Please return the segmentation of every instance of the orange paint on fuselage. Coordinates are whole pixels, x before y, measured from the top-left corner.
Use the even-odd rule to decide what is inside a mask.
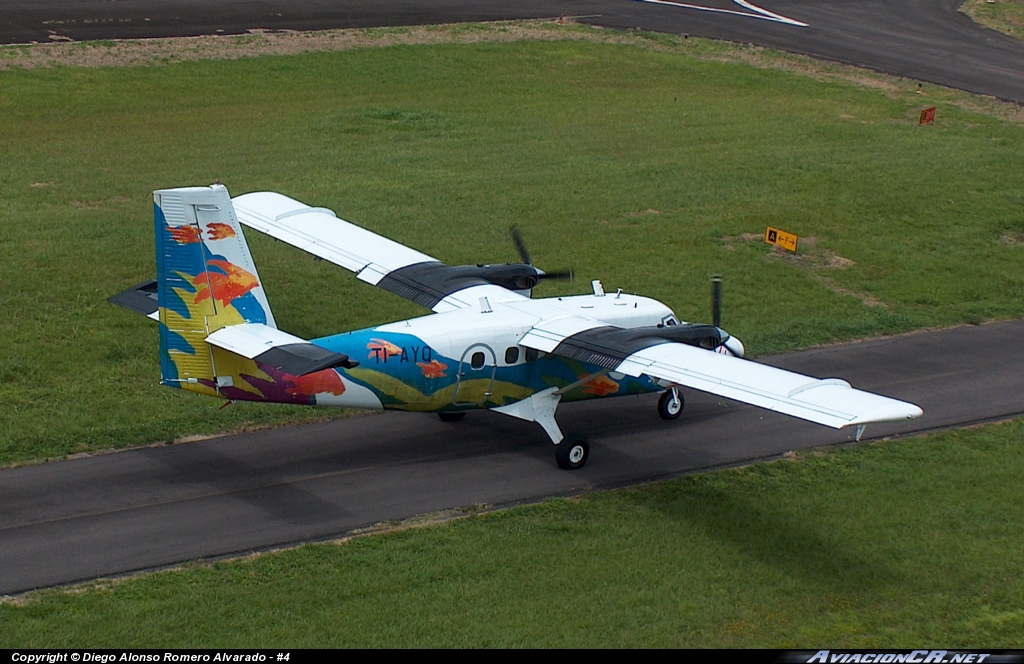
[[[416,365],[420,367],[424,377],[429,378],[442,378],[446,376],[447,365],[435,359],[428,363],[420,362]]]
[[[287,393],[295,395],[311,395],[327,393],[339,396],[345,392],[345,385],[339,374],[332,369],[328,369],[305,375],[291,378],[292,386],[285,389]]]
[[[617,392],[619,389],[619,384],[605,375],[602,375],[586,383],[582,387],[583,394],[589,394],[601,397]]]
[[[376,358],[382,361],[386,361],[387,357],[392,357],[401,356],[403,351],[401,347],[382,339],[374,338],[367,344],[367,348],[370,352],[367,359],[372,359]]]

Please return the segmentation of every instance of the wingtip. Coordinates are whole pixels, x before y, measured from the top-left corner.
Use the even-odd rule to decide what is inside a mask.
[[[899,422],[914,419],[923,415],[923,410],[915,404],[895,400],[891,400],[891,402],[873,409],[860,415],[849,424],[858,425],[879,422]]]

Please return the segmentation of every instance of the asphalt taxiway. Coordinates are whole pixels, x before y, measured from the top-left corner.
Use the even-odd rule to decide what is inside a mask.
[[[250,30],[297,30],[427,24],[571,16],[580,22],[613,28],[640,29],[702,36],[772,47],[813,56],[1024,103],[1024,43],[978,25],[957,10],[963,0],[696,0],[690,3],[631,0],[517,0],[511,3],[488,0],[261,0],[38,0],[0,0],[0,43],[14,43],[243,33]],[[765,12],[788,18],[790,23],[767,20]]]
[[[389,413],[141,449],[0,471],[0,594],[288,545],[343,536],[374,524],[481,505],[501,506],[628,484],[778,456],[788,451],[852,440],[853,431],[826,428],[688,390],[685,414],[675,422],[664,422],[655,414],[656,395],[567,404],[558,410],[562,429],[590,434],[593,455],[582,471],[566,472],[556,468],[550,443],[539,426],[487,412],[470,413],[462,423],[446,424],[429,414]],[[819,377],[842,376],[855,386],[920,404],[926,413],[916,421],[870,426],[864,440],[1010,418],[1024,413],[1024,320],[958,328],[818,348],[765,359],[767,363]]]

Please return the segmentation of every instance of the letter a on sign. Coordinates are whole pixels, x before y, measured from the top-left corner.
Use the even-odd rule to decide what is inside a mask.
[[[775,228],[767,227],[765,235],[765,241],[766,243],[778,246],[789,251],[796,252],[798,239],[796,235]]]
[[[920,117],[919,124],[921,125],[933,123],[935,119],[936,107],[932,107],[922,110]]]

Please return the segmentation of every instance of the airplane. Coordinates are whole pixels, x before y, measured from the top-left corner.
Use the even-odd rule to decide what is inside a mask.
[[[209,186],[165,189],[154,191],[157,279],[134,286],[109,300],[159,321],[161,385],[234,401],[253,401],[436,413],[444,422],[457,422],[470,410],[485,409],[539,424],[553,443],[557,465],[567,471],[584,467],[591,453],[586,436],[564,437],[554,415],[561,402],[661,391],[657,411],[664,420],[678,419],[684,408],[683,386],[836,428],[855,426],[858,441],[868,423],[906,420],[923,414],[917,405],[855,389],[839,378],[817,379],[743,359],[744,344],[715,325],[681,322],[667,305],[650,298],[605,290],[597,280],[590,294],[532,299],[532,290],[541,280],[563,276],[533,267],[520,236],[514,234],[523,263],[453,266],[336,217],[331,209],[310,206],[276,192],[255,192],[233,197],[220,182]],[[245,225],[356,273],[357,278],[430,309],[424,316],[309,340],[279,330],[242,230]]]

